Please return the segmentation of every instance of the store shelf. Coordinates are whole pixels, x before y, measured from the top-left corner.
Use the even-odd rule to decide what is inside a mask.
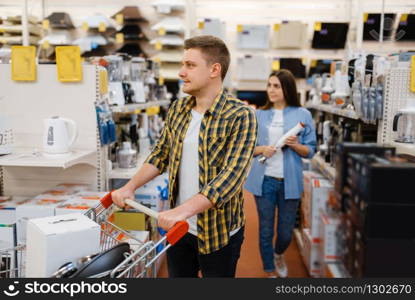
[[[122,107],[115,106],[111,107],[112,111],[118,113],[123,113],[134,112],[137,110],[142,110],[150,107],[157,106],[163,106],[168,105],[170,104],[170,100],[161,100],[159,101],[155,101],[137,104],[128,104]]]
[[[415,157],[415,144],[408,144],[404,143],[392,142],[392,146],[396,147],[396,151],[399,155],[400,153],[405,154],[414,155]]]
[[[358,120],[359,118],[354,110],[337,108],[331,105],[317,104],[310,103],[306,103],[305,106],[307,108],[315,109],[317,110],[326,112],[340,116],[352,119]]]
[[[109,175],[109,179],[130,179],[135,175],[138,170],[143,164],[145,160],[151,152],[147,152],[149,153],[138,154],[137,163],[136,167],[134,168],[115,168],[110,171]]]
[[[32,149],[24,148],[20,148],[15,150],[12,154],[10,154],[0,157],[0,166],[31,167],[52,167],[61,168],[65,169],[73,166],[79,164],[88,164],[96,167],[96,150],[73,150],[70,155],[66,156],[58,155],[55,157],[46,156],[43,152],[36,152]]]
[[[320,155],[316,155],[312,158],[311,162],[313,167],[317,169],[328,179],[333,183],[334,183],[336,174],[336,170],[323,160],[323,159]]]

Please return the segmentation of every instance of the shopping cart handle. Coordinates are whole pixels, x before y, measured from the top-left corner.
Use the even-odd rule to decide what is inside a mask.
[[[167,232],[166,237],[169,244],[173,246],[176,243],[187,233],[189,228],[189,224],[185,221],[179,221]]]
[[[113,192],[110,192],[107,194],[100,200],[101,204],[105,209],[109,207],[113,204],[112,196],[111,193]]]

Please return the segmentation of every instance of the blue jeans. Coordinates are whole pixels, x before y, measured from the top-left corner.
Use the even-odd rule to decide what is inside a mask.
[[[277,254],[283,254],[288,247],[292,238],[292,232],[295,226],[297,210],[299,202],[299,199],[285,199],[284,186],[284,181],[279,181],[273,177],[265,176],[262,187],[262,197],[255,196],[256,203],[259,219],[259,235],[260,251],[263,263],[264,270],[267,272],[271,272],[275,270],[274,257],[274,252]],[[275,211],[277,207],[278,209],[277,238],[275,244],[275,250],[273,247],[273,242],[275,222]]]

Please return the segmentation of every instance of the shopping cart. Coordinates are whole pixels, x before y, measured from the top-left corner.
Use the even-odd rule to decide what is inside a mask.
[[[153,278],[157,276],[156,271],[156,262],[167,250],[184,236],[188,230],[188,223],[184,221],[178,223],[166,233],[166,235],[156,242],[152,241],[143,242],[138,239],[109,221],[109,216],[112,210],[113,204],[111,193],[107,193],[101,200],[97,206],[87,211],[85,215],[101,225],[100,249],[100,253],[96,254],[96,257],[109,251],[116,246],[129,241],[131,245],[130,250],[124,253],[125,259],[119,264],[113,268],[86,277],[99,278],[105,277],[118,278]],[[0,250],[0,278],[16,278],[24,276],[24,259],[25,245],[17,245],[16,230],[16,225],[9,225],[13,227],[15,245],[11,248]],[[132,200],[125,200],[128,205],[152,217],[157,218],[158,213]],[[74,276],[85,277],[74,269],[76,266],[68,263],[72,268],[70,277]],[[58,270],[54,277],[61,278],[69,274]],[[165,245],[162,250],[157,253],[157,250],[161,244]],[[95,258],[91,257],[89,263],[93,263]]]

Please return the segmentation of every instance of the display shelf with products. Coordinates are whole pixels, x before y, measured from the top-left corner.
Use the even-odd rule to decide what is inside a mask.
[[[331,105],[319,104],[314,104],[309,102],[304,106],[307,108],[314,109],[325,112],[329,113],[348,118],[356,120],[360,119],[359,118],[354,110],[348,109],[343,109],[335,107]]]
[[[65,169],[73,166],[79,164],[88,164],[94,167],[96,167],[97,164],[95,155],[96,151],[94,150],[73,150],[69,155],[65,156],[60,156],[59,154],[54,156],[50,155],[48,156],[41,152],[35,151],[31,149],[27,148],[20,148],[15,150],[12,154],[0,157],[0,166],[34,167],[54,167],[61,168]]]
[[[156,106],[165,106],[170,104],[170,100],[161,100],[157,101],[153,101],[145,103],[137,104],[127,104],[121,107],[115,106],[112,107],[112,112],[117,113],[131,113],[136,111],[137,110],[141,110]]]
[[[396,147],[396,152],[399,154],[408,154],[414,156],[415,156],[415,144],[409,144],[396,142],[392,142],[391,145],[394,147]]]

